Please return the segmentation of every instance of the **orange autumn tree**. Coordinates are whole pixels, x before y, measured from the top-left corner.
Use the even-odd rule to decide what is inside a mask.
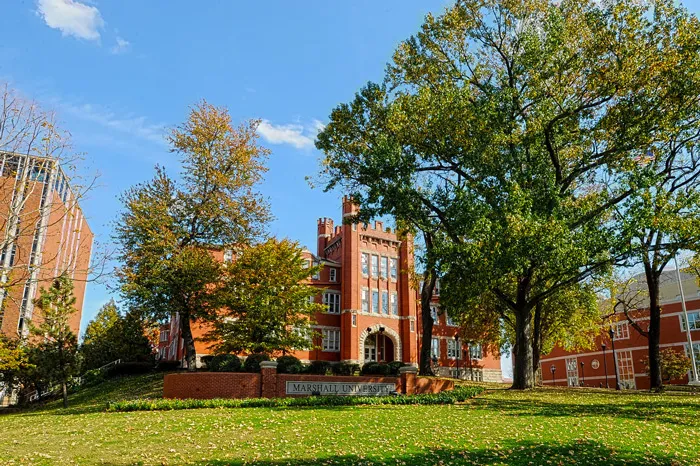
[[[168,138],[171,150],[180,156],[181,170],[179,179],[171,178],[162,167],[156,167],[155,177],[150,181],[131,188],[121,197],[124,207],[116,226],[115,239],[119,246],[119,258],[122,264],[118,270],[122,296],[131,309],[138,310],[143,318],[163,321],[178,313],[188,369],[194,370],[196,354],[190,321],[215,319],[221,306],[225,268],[213,258],[210,252],[211,248],[243,247],[262,237],[270,216],[268,204],[256,190],[266,170],[265,163],[270,151],[258,144],[257,121],[249,121],[235,128],[227,110],[202,101],[192,108],[186,122],[172,130]]]

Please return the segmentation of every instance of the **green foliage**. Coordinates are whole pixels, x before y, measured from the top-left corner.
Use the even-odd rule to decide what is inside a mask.
[[[358,202],[364,215],[390,215],[424,224],[436,218],[447,241],[438,253],[446,267],[440,299],[452,294],[466,312],[461,321],[489,295],[501,304],[490,309],[491,321],[503,320],[503,308],[512,313],[515,339],[515,388],[532,388],[532,323],[536,306],[563,289],[606,272],[614,257],[627,253],[627,244],[618,225],[610,221],[616,206],[667,173],[667,166],[639,163],[650,149],[666,145],[669,135],[688,118],[685,103],[696,102],[699,22],[671,0],[651,2],[554,2],[538,0],[507,1],[459,1],[438,17],[428,16],[419,33],[399,45],[382,84],[369,83],[350,103],[337,106],[316,144],[325,154],[322,168],[327,190],[341,185]]]
[[[355,373],[360,371],[360,364],[354,364],[342,362],[332,366],[332,370],[335,375],[344,376],[350,376],[355,375]]]
[[[260,363],[264,361],[270,361],[269,355],[262,353],[255,353],[247,356],[243,364],[243,370],[246,372],[256,373],[260,372]]]
[[[227,111],[202,102],[191,109],[188,120],[182,125],[175,128],[168,139],[172,149],[181,156],[182,171],[177,181],[169,177],[163,168],[157,167],[154,180],[131,188],[121,198],[124,207],[115,229],[115,239],[119,246],[119,258],[122,264],[118,271],[122,295],[130,307],[151,321],[165,321],[178,312],[189,369],[194,370],[195,355],[194,340],[191,333],[190,321],[215,319],[222,304],[222,284],[225,280],[225,267],[213,257],[211,250],[243,246],[260,237],[270,216],[266,202],[255,190],[267,168],[263,166],[269,152],[257,144],[257,121],[252,121],[235,129]]]
[[[299,359],[290,355],[286,355],[276,358],[277,366],[277,373],[282,374],[298,374],[304,372],[304,366]]]
[[[227,353],[258,353],[277,354],[295,349],[311,349],[311,325],[314,314],[323,310],[323,305],[310,302],[310,298],[317,295],[320,290],[308,284],[309,277],[316,272],[317,267],[308,268],[298,244],[287,240],[269,239],[263,243],[242,250],[236,261],[228,266],[222,302],[225,306],[221,311],[212,331],[208,335],[208,339],[214,342],[217,351]]]
[[[110,378],[120,376],[145,374],[153,371],[154,367],[153,362],[126,362],[117,364],[108,368],[105,375]]]
[[[692,367],[692,362],[689,357],[683,353],[672,348],[665,348],[660,351],[660,365],[662,380],[666,382],[673,380],[679,380],[686,376]],[[647,356],[642,360],[642,364],[646,371],[649,371],[649,357]]]
[[[391,371],[391,367],[387,364],[374,362],[370,362],[363,365],[361,369],[361,375],[373,375],[386,376],[390,375]]]
[[[242,368],[242,364],[240,359],[238,356],[231,354],[221,354],[217,355],[211,356],[205,361],[209,370],[215,372],[239,372]]]
[[[110,402],[106,411],[117,412],[167,410],[211,408],[235,408],[308,407],[372,405],[442,405],[463,402],[482,393],[485,389],[478,387],[470,387],[462,386],[450,391],[445,391],[438,394],[429,394],[402,396],[380,396],[376,397],[336,396],[290,398],[228,399],[214,399],[208,400],[188,399],[184,400],[174,399],[149,399],[118,402]]]
[[[36,305],[41,311],[41,323],[37,326],[31,325],[31,332],[39,338],[39,342],[35,344],[33,353],[36,361],[37,375],[42,385],[47,386],[52,383],[62,384],[63,390],[64,407],[67,407],[67,385],[71,377],[77,374],[79,366],[77,337],[70,328],[70,320],[73,314],[77,311],[74,307],[76,299],[73,293],[73,284],[71,279],[64,274],[54,280],[49,290],[41,288],[39,297],[36,301]]]
[[[331,371],[332,365],[329,361],[315,360],[310,362],[311,363],[305,367],[305,373],[317,375],[324,375]]]
[[[119,359],[123,362],[148,362],[153,360],[154,356],[152,346],[146,334],[146,323],[140,319],[137,313],[132,311],[122,315],[119,311],[114,301],[110,301],[99,310],[95,318],[88,324],[80,350],[83,370],[95,369]]]

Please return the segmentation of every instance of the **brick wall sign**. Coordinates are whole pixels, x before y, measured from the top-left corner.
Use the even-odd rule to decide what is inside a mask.
[[[286,395],[311,395],[315,393],[320,393],[320,395],[362,396],[378,396],[387,395],[396,390],[396,383],[374,383],[352,382],[333,382],[311,381],[286,381]]]

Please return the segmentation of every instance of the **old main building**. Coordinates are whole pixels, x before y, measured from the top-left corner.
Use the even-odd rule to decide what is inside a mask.
[[[418,365],[421,340],[420,301],[408,272],[414,269],[413,242],[399,238],[396,233],[378,221],[371,225],[346,224],[336,225],[329,217],[318,220],[317,254],[306,251],[306,260],[322,266],[319,274],[312,278],[312,283],[324,291],[316,299],[326,305],[326,311],[315,316],[315,327],[321,337],[315,344],[318,349],[297,352],[296,356],[305,361],[318,360],[355,363],[400,361]],[[478,344],[466,345],[454,338],[458,331],[448,315],[439,311],[439,296],[435,296],[431,308],[435,322],[431,344],[433,364],[442,375],[455,375],[459,366],[461,376],[478,380],[501,381],[500,356],[486,354]],[[172,360],[184,360],[184,346],[180,335],[177,316],[161,329],[160,358]],[[357,208],[348,198],[344,198],[342,206],[343,218],[355,215]],[[196,346],[198,359],[210,352],[205,344],[197,341]],[[193,325],[193,334],[197,337],[203,335],[203,330]],[[227,260],[222,251],[220,259]]]

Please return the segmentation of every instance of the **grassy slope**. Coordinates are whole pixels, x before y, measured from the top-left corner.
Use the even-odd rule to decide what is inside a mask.
[[[27,413],[0,416],[0,464],[184,464],[339,464],[439,464],[594,464],[675,465],[700,463],[700,397],[680,395],[663,396],[586,391],[544,390],[528,393],[495,390],[465,405],[449,406],[400,406],[293,409],[223,409],[122,413],[107,413],[99,411],[109,399],[159,396],[163,376],[146,376],[102,384],[72,396],[73,407],[66,413],[54,405]]]

